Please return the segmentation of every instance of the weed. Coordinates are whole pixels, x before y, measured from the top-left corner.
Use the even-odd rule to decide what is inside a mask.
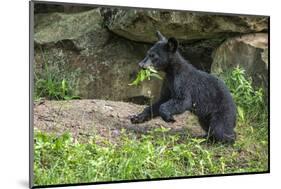
[[[62,100],[79,99],[80,97],[76,95],[74,91],[75,85],[73,81],[76,79],[70,74],[66,74],[62,72],[59,66],[60,64],[64,65],[65,63],[65,59],[62,54],[63,53],[58,53],[60,54],[59,58],[55,59],[51,59],[51,58],[47,60],[43,51],[42,50],[42,55],[44,63],[43,66],[43,70],[39,73],[34,72],[35,86],[35,99],[44,98],[46,98],[52,100]]]
[[[224,79],[226,84],[229,88],[231,92],[237,107],[238,119],[239,117],[240,121],[245,122],[246,121],[246,117],[251,117],[256,118],[261,116],[259,115],[265,115],[263,114],[266,110],[266,108],[263,98],[264,100],[264,92],[262,88],[258,89],[254,89],[252,85],[251,78],[247,78],[245,74],[245,70],[241,69],[240,67],[236,67],[233,71],[224,76]]]

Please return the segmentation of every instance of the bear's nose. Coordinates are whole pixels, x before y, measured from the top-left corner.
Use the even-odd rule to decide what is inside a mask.
[[[144,62],[142,61],[138,64],[140,66],[138,67],[144,68]]]
[[[145,57],[139,64],[140,67],[143,68],[149,68],[147,67],[151,66],[151,64],[152,64],[150,59],[147,57]]]

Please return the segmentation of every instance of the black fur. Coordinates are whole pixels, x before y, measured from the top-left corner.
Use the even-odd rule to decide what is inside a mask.
[[[170,38],[167,40],[159,31],[157,33],[159,40],[148,52],[144,60],[139,63],[140,66],[144,68],[152,65],[157,70],[166,72],[166,77],[162,87],[160,99],[150,107],[145,108],[143,112],[138,115],[131,117],[131,123],[141,123],[151,119],[153,117],[160,116],[167,122],[175,122],[173,115],[182,113],[187,110],[191,111],[198,116],[200,124],[207,134],[207,137],[216,141],[227,142],[234,142],[235,138],[234,128],[236,123],[236,108],[231,95],[227,87],[221,80],[214,76],[205,72],[198,70],[182,57],[178,51],[178,41],[174,38]]]

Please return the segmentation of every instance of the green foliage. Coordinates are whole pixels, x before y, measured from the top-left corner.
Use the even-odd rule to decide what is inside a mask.
[[[138,85],[145,80],[150,80],[151,77],[154,77],[159,79],[162,80],[162,78],[155,69],[154,69],[150,67],[146,69],[141,69],[138,73],[136,79],[131,83],[127,85],[132,85],[136,86]]]
[[[62,100],[79,99],[79,96],[74,96],[70,94],[72,94],[72,90],[69,85],[67,81],[64,79],[61,81],[56,80],[56,79],[49,76],[47,79],[38,79],[35,84],[36,88],[36,94],[37,98],[44,97],[48,98],[49,99]]]
[[[253,88],[251,81],[251,79],[247,79],[245,74],[245,70],[242,69],[238,67],[236,67],[233,71],[225,76],[224,75],[225,81],[231,92],[235,101],[237,108],[238,116],[241,121],[245,121],[245,117],[248,116],[256,117],[263,114],[264,110],[265,112],[264,94],[263,90],[261,88],[257,90]]]
[[[169,130],[161,128],[138,138],[123,131],[117,144],[105,140],[102,144],[96,142],[95,138],[83,143],[76,142],[70,134],[65,134],[58,136],[41,132],[35,132],[35,149],[34,164],[35,185],[41,185],[86,182],[109,181],[133,179],[145,179],[169,177],[205,175],[247,172],[266,171],[268,167],[267,162],[267,140],[263,140],[263,142],[255,141],[257,136],[249,126],[242,134],[246,134],[251,133],[252,137],[247,138],[243,141],[239,141],[233,146],[218,144],[212,144],[206,143],[204,139],[197,139],[189,137],[182,138],[176,135],[168,134]]]
[[[62,100],[79,99],[80,97],[76,95],[74,95],[74,83],[69,81],[74,79],[72,77],[71,79],[71,74],[65,74],[60,71],[61,70],[58,66],[58,64],[65,64],[60,62],[62,58],[61,59],[55,60],[46,60],[44,64],[44,69],[40,72],[42,73],[34,73],[35,83],[35,99],[44,98],[46,98],[50,100]]]

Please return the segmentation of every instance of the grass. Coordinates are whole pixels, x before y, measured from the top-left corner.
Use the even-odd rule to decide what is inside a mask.
[[[134,179],[144,179],[170,177],[235,173],[254,172],[266,171],[268,169],[267,158],[267,133],[266,129],[255,129],[242,125],[238,125],[239,140],[232,146],[220,144],[211,144],[207,143],[203,140],[188,138],[181,139],[177,136],[166,135],[164,130],[162,136],[155,137],[153,133],[149,135],[144,135],[140,138],[137,138],[123,134],[120,144],[113,144],[107,141],[102,144],[97,144],[94,139],[90,140],[86,143],[73,142],[73,139],[70,134],[65,134],[61,136],[57,136],[40,132],[36,132],[35,153],[35,181],[36,185],[41,185],[71,183],[77,183],[103,181],[108,181]]]
[[[51,100],[63,100],[80,99],[80,97],[76,94],[75,90],[77,85],[76,73],[68,73],[62,68],[67,62],[66,58],[63,55],[63,53],[57,53],[60,55],[54,59],[50,58],[48,60],[44,57],[48,55],[41,49],[41,54],[43,61],[43,69],[40,71],[34,72],[35,88],[34,99],[37,100],[44,98]]]
[[[149,134],[138,137],[123,130],[118,143],[112,143],[106,140],[99,144],[97,136],[88,139],[88,141],[80,142],[76,140],[68,133],[59,136],[52,134],[35,131],[35,148],[34,165],[35,185],[41,185],[106,181],[145,179],[171,177],[237,173],[263,172],[268,170],[268,119],[267,110],[263,101],[262,90],[252,88],[250,80],[247,80],[244,73],[240,68],[236,68],[233,72],[226,77],[225,80],[230,89],[239,108],[240,113],[238,114],[236,131],[237,133],[237,142],[233,145],[229,145],[218,143],[211,143],[207,142],[203,139],[197,139],[186,136],[185,138],[168,134],[167,129],[159,128]]]

